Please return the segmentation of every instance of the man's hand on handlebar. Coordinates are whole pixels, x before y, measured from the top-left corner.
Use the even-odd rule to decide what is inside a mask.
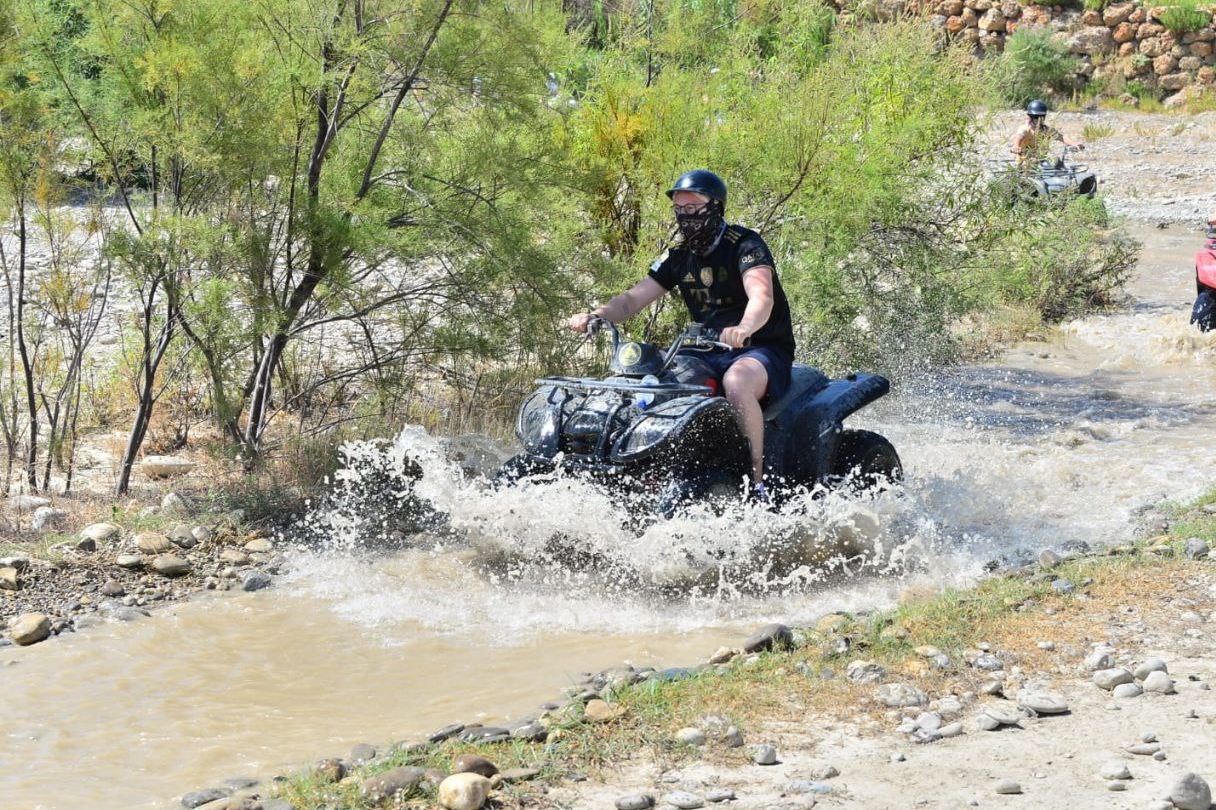
[[[595,331],[597,327],[605,323],[605,319],[594,313],[578,313],[569,317],[568,328],[577,333],[587,335],[591,334]]]
[[[749,346],[751,341],[751,332],[744,328],[737,326],[724,328],[721,332],[719,339],[723,343],[733,348],[743,348]]]

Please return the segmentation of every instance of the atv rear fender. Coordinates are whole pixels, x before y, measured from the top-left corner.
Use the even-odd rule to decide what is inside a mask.
[[[779,475],[783,473],[776,465],[783,467],[785,476],[798,483],[809,484],[824,481],[830,474],[843,429],[843,421],[854,412],[888,393],[890,389],[889,380],[881,375],[860,372],[832,381],[814,395],[804,408],[800,408],[786,439],[784,461],[773,459],[772,471]]]

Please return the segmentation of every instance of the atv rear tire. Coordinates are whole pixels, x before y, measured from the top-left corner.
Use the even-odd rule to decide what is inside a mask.
[[[863,430],[844,430],[832,467],[832,477],[841,481],[854,491],[863,491],[883,487],[902,480],[902,464],[894,447],[887,439],[878,434]]]
[[[689,478],[676,479],[667,483],[662,490],[655,505],[655,512],[664,518],[669,519],[679,513],[699,504],[707,504],[715,514],[722,514],[730,504],[740,502],[744,493],[742,476],[724,471],[715,471]]]

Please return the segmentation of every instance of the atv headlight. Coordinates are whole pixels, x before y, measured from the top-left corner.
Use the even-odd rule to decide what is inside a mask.
[[[672,419],[647,415],[631,426],[617,444],[613,455],[620,459],[630,459],[644,454],[650,451],[670,435]]]
[[[541,389],[530,395],[521,406],[517,419],[516,432],[521,444],[530,451],[537,452],[545,445],[547,437],[556,431],[556,425],[553,418],[553,406],[547,400],[552,389]]]

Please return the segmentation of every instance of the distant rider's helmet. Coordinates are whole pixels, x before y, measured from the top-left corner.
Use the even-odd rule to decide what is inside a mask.
[[[723,212],[727,201],[727,187],[725,183],[718,175],[711,171],[703,169],[695,169],[682,174],[666,193],[669,198],[673,198],[675,193],[679,191],[686,191],[699,193],[718,201]]]
[[[1046,116],[1048,112],[1048,107],[1045,101],[1038,99],[1030,101],[1027,106],[1026,111],[1029,116],[1038,118],[1042,118]]]
[[[677,192],[693,192],[709,198],[708,202],[697,211],[676,210],[676,220],[685,244],[696,253],[708,253],[716,243],[725,225],[723,216],[727,198],[727,188],[725,182],[713,172],[701,168],[683,173],[666,193],[673,201]]]

